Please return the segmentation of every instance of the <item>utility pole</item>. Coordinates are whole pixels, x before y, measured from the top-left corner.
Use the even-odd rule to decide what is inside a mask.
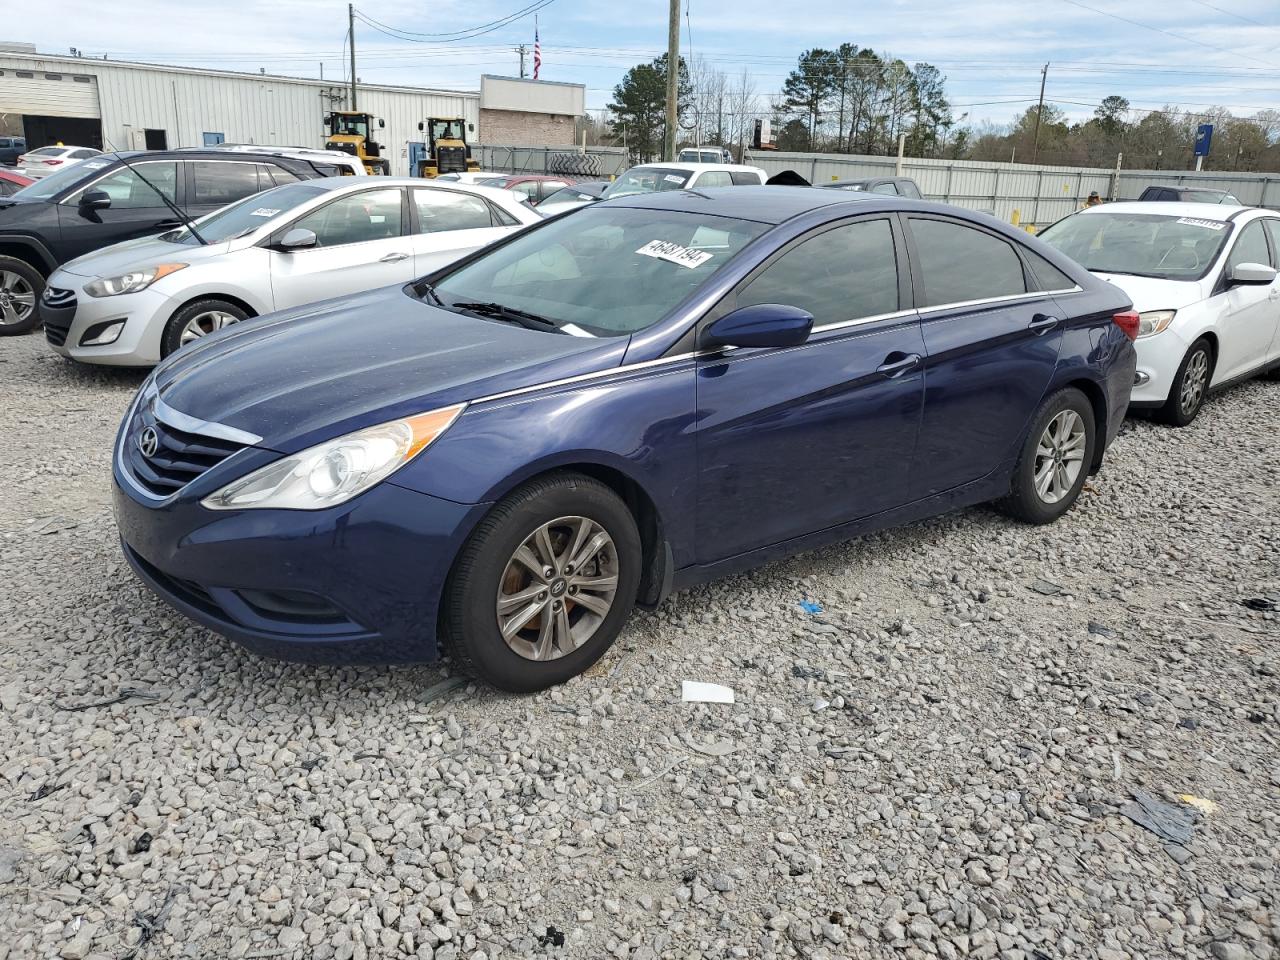
[[[1033,153],[1032,164],[1036,163],[1038,156],[1038,144],[1044,104],[1044,100],[1045,86],[1047,78],[1047,70],[1050,63],[1046,63],[1042,69],[1042,80],[1040,88],[1039,101],[1037,111],[1033,147]]]
[[[680,19],[680,0],[670,0],[667,64],[668,73],[666,99],[664,161],[673,162],[676,158],[678,80]]]
[[[520,44],[515,50],[519,56],[520,64],[520,71],[519,75],[521,79],[526,78],[526,70],[525,66],[526,58],[526,44]]]
[[[353,4],[348,4],[349,15],[350,80],[351,96],[350,110],[354,112],[357,108],[356,81],[356,63]]]

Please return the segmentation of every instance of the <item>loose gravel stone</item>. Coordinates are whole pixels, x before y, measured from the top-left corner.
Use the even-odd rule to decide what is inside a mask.
[[[110,511],[110,442],[141,373],[83,368],[56,358],[39,335],[0,339],[0,469],[8,492],[0,507],[0,960],[226,958],[489,960],[534,956],[637,959],[738,958],[1261,958],[1279,955],[1280,613],[1246,608],[1242,599],[1280,596],[1280,464],[1274,440],[1280,385],[1254,381],[1220,395],[1183,431],[1132,419],[1072,513],[1051,527],[1025,527],[977,508],[811,553],[675,596],[654,613],[637,613],[610,654],[586,676],[532,697],[506,697],[454,676],[450,664],[391,668],[314,668],[257,658],[176,615],[137,583],[121,557]],[[1175,804],[1180,793],[1215,800],[1186,847],[1171,846],[1116,812],[1139,789]],[[680,703],[682,678],[732,685],[734,705]]]

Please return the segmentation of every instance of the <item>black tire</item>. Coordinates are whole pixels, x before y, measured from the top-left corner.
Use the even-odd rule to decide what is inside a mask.
[[[185,305],[174,314],[167,323],[162,337],[161,348],[161,358],[167,357],[183,345],[182,340],[183,332],[192,321],[204,315],[212,315],[223,314],[233,318],[226,323],[241,322],[251,315],[237,304],[217,298],[205,298]]]
[[[1187,426],[1196,418],[1206,398],[1214,367],[1213,348],[1207,339],[1201,338],[1192,344],[1179,367],[1165,404],[1155,412],[1155,419],[1168,425],[1179,427]],[[1184,403],[1184,388],[1188,387],[1187,380],[1197,369],[1203,372],[1203,381],[1198,392],[1189,391],[1195,395],[1192,403]],[[1197,358],[1203,355],[1203,367]]]
[[[997,505],[1011,517],[1033,524],[1046,524],[1056,520],[1069,510],[1076,500],[1091,470],[1096,450],[1097,434],[1093,408],[1087,397],[1077,389],[1068,387],[1055,393],[1043,401],[1032,420],[1032,424],[1024,441],[1013,476],[1010,494]],[[1046,466],[1044,458],[1037,453],[1049,427],[1059,415],[1072,410],[1081,420],[1084,442],[1078,472],[1062,496],[1052,501],[1037,488],[1037,460],[1042,468]]]
[[[514,693],[529,693],[559,684],[587,669],[606,652],[622,629],[635,603],[643,559],[641,541],[635,520],[625,503],[607,486],[583,475],[568,472],[548,475],[523,486],[497,504],[469,538],[450,575],[441,607],[443,641],[459,667],[497,688]],[[581,645],[552,659],[533,660],[516,652],[501,635],[496,605],[517,549],[540,528],[564,517],[585,518],[599,525],[612,540],[616,562],[617,585],[610,607]],[[561,601],[552,600],[549,589],[543,602],[564,604],[566,625],[573,615],[573,600],[564,592]],[[577,624],[590,614],[586,607],[577,607]],[[539,613],[529,623],[540,622],[543,614]]]
[[[1271,381],[1280,381],[1280,363],[1270,369],[1264,374],[1264,378]]]
[[[45,280],[39,271],[25,261],[11,257],[0,256],[0,335],[20,335],[31,331],[39,322],[39,301],[45,286]],[[29,309],[23,309],[29,303]],[[24,314],[18,319],[18,313]]]

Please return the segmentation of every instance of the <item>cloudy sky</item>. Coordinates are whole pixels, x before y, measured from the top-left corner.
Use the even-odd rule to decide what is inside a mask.
[[[749,69],[760,95],[776,94],[801,50],[848,41],[891,53],[909,62],[928,61],[944,71],[957,117],[1002,123],[1026,109],[1037,97],[1041,64],[1050,62],[1046,95],[1072,116],[1087,116],[1104,96],[1120,93],[1137,108],[1226,106],[1240,116],[1280,106],[1280,3],[1270,0],[890,0],[856,6],[843,0],[809,0],[793,5],[772,0],[681,0],[688,5],[681,41],[733,77]],[[23,17],[8,19],[0,39],[34,42],[42,52],[63,53],[74,46],[91,55],[308,76],[343,77],[347,3],[333,0],[183,0],[129,0],[126,17],[96,0],[59,0],[23,5]],[[397,37],[357,22],[358,76],[365,81],[476,89],[480,73],[516,74],[518,43],[532,48],[534,25],[531,15],[486,32],[443,42],[437,35],[500,21],[534,0],[441,0],[432,4],[405,0],[359,0],[356,10],[401,34]],[[668,4],[662,0],[552,0],[538,13],[545,79],[586,83],[588,108],[602,108],[625,69],[665,50]]]

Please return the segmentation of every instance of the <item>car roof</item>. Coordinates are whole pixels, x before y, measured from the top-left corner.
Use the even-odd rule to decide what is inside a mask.
[[[754,166],[739,164],[719,164],[680,162],[655,162],[637,165],[626,171],[650,169],[680,170],[688,172],[729,171],[747,171],[765,173],[762,169]]]
[[[776,224],[816,209],[841,204],[866,206],[882,209],[944,209],[949,212],[970,213],[938,204],[879,194],[819,190],[796,186],[736,187],[702,188],[635,194],[601,201],[610,206],[628,206],[636,208],[685,211]]]
[[[1243,211],[1258,209],[1226,204],[1171,201],[1131,201],[1099,204],[1079,212],[1094,215],[1101,213],[1116,212],[1134,214],[1159,214],[1227,222]]]

